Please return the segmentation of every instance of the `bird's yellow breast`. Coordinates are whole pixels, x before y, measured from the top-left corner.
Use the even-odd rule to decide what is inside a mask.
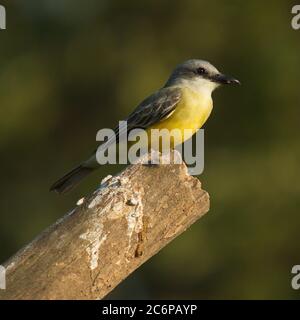
[[[188,139],[201,128],[208,118],[212,110],[213,105],[211,95],[205,93],[197,92],[189,88],[182,88],[181,91],[181,98],[175,109],[171,115],[167,118],[160,122],[150,127],[149,129],[167,129],[170,131],[174,129],[180,129],[176,131],[180,132],[182,142]],[[189,131],[185,131],[186,128]]]

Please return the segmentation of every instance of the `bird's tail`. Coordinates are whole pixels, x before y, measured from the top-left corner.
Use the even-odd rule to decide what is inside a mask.
[[[86,166],[80,165],[79,166],[72,170],[57,181],[51,186],[50,191],[55,191],[58,193],[65,193],[69,191],[75,187],[81,180],[91,173],[94,169],[95,168],[84,167]]]

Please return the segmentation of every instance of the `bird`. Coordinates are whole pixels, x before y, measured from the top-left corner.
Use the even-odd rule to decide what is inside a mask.
[[[164,129],[171,130],[176,129],[183,134],[184,130],[189,129],[190,135],[182,137],[182,139],[188,139],[202,127],[209,117],[213,108],[212,92],[221,85],[240,84],[240,81],[233,77],[219,72],[217,68],[207,61],[199,59],[191,59],[182,63],[175,67],[164,86],[143,100],[129,115],[125,120],[127,123],[127,133],[134,129],[143,129],[149,132],[153,129]],[[50,187],[50,191],[55,191],[60,194],[65,193],[73,189],[81,180],[100,167],[97,157],[96,150],[89,159],[85,161],[58,180]],[[104,148],[109,148],[110,141],[117,141],[121,135],[120,128],[116,127],[114,131],[116,140],[108,138]]]

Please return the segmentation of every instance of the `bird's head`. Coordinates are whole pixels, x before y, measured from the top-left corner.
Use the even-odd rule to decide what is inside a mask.
[[[175,85],[180,85],[184,84],[188,86],[193,86],[195,89],[212,91],[221,85],[228,84],[241,84],[238,80],[230,76],[225,75],[219,72],[213,65],[206,61],[197,59],[186,60],[183,64],[178,65],[172,73],[166,85],[166,86]]]

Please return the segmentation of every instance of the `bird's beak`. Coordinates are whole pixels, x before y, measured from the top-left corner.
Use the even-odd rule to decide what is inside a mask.
[[[222,74],[218,74],[214,76],[212,80],[217,83],[222,84],[236,84],[240,85],[241,84],[240,81],[230,76],[229,76]]]

